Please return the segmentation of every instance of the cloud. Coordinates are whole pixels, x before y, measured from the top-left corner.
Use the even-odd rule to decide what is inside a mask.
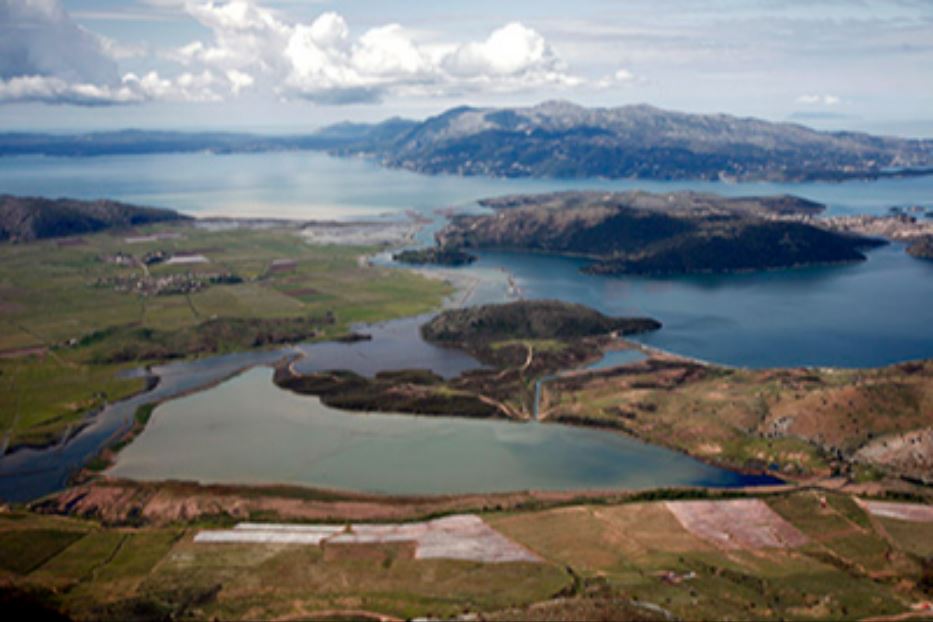
[[[600,79],[593,84],[600,89],[606,89],[624,85],[639,84],[644,84],[645,80],[625,68],[618,68],[615,72]]]
[[[0,0],[0,102],[38,102],[87,106],[100,106],[139,103],[156,99],[195,100],[217,100],[220,88],[237,91],[249,82],[246,78],[234,73],[219,78],[209,71],[182,73],[173,79],[162,78],[157,72],[148,72],[141,76],[134,73],[120,74],[116,60],[141,53],[94,34],[77,25],[57,0]]]
[[[838,105],[842,102],[839,96],[826,94],[822,95],[816,94],[805,94],[797,97],[795,101],[797,104],[808,105],[820,105],[829,107]]]
[[[190,66],[199,66],[209,70],[235,70],[253,78],[255,88],[267,88],[283,98],[302,98],[324,103],[372,102],[390,94],[447,94],[475,90],[514,91],[544,86],[575,86],[583,81],[571,74],[541,34],[517,21],[494,30],[484,40],[461,43],[453,42],[426,44],[419,42],[417,36],[400,24],[391,23],[371,28],[354,39],[344,17],[334,12],[325,12],[308,24],[285,21],[272,11],[252,2],[234,0],[230,2],[188,3],[187,8],[190,15],[211,31],[212,41],[195,41],[177,51],[176,59]]]
[[[469,43],[460,46],[443,59],[443,64],[452,74],[465,76],[510,75],[538,67],[557,68],[558,64],[553,52],[540,34],[518,22],[513,22],[492,32],[485,41]]]
[[[116,84],[98,84],[86,82],[71,82],[55,76],[22,76],[0,81],[0,102],[41,102],[51,104],[66,104],[84,106],[104,106],[140,103],[155,100],[218,101],[222,98],[217,94],[218,78],[209,72],[203,72],[199,74],[185,73],[172,80],[160,77],[157,72],[150,72],[142,76],[131,73],[125,74]]]
[[[393,95],[448,95],[475,92],[512,92],[545,87],[565,88],[587,82],[572,74],[541,33],[519,22],[511,22],[474,41],[422,41],[424,35],[396,23],[383,24],[354,35],[343,16],[328,10],[309,22],[290,21],[283,14],[251,0],[207,1],[148,0],[153,6],[177,6],[207,30],[207,35],[179,48],[160,54],[160,72],[120,73],[118,62],[131,59],[142,68],[153,61],[153,51],[144,46],[120,44],[80,27],[62,7],[60,0],[0,0],[0,101],[34,101],[92,106],[138,103],[153,100],[215,101],[251,93],[287,99],[303,99],[330,104],[374,102]],[[630,75],[619,72],[613,80],[627,81]]]
[[[70,82],[101,83],[111,83],[119,81],[116,63],[106,54],[101,41],[98,37],[77,25],[63,9],[57,0],[0,0],[0,79],[6,80],[27,76],[53,76]]]

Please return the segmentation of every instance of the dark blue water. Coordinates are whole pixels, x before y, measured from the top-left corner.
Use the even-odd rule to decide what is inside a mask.
[[[663,321],[666,328],[645,338],[646,343],[695,357],[732,365],[759,366],[821,365],[872,366],[933,355],[933,263],[907,257],[900,245],[871,251],[868,262],[849,266],[739,275],[668,278],[608,278],[583,275],[577,260],[521,255],[485,254],[479,264],[464,272],[480,280],[473,302],[503,300],[503,288],[488,286],[504,279],[500,267],[512,272],[527,297],[558,298],[588,304],[611,314],[649,314]],[[407,209],[434,216],[434,210],[447,207],[473,208],[479,198],[510,193],[549,191],[570,188],[672,190],[688,188],[731,195],[791,193],[828,204],[830,214],[883,213],[891,206],[933,205],[933,177],[838,183],[774,184],[725,184],[713,182],[655,182],[624,180],[551,180],[432,177],[383,168],[358,159],[335,159],[318,153],[238,154],[234,155],[182,154],[67,159],[38,157],[0,158],[0,192],[85,197],[103,196],[176,208],[195,214],[215,213],[316,218],[400,217]],[[431,230],[424,231],[419,242],[429,243]]]
[[[477,270],[494,270],[502,268],[512,273],[526,298],[558,298],[588,305],[611,315],[653,317],[663,322],[663,329],[636,338],[646,344],[688,356],[731,365],[756,367],[808,365],[813,366],[865,367],[933,356],[933,263],[913,258],[905,253],[902,245],[892,245],[868,252],[868,262],[851,265],[747,274],[659,278],[591,276],[579,271],[587,262],[575,259],[507,253],[481,252]]]
[[[509,274],[527,298],[556,298],[583,303],[614,315],[649,315],[664,322],[663,330],[641,337],[644,343],[702,359],[744,366],[873,366],[933,355],[933,264],[908,257],[898,244],[872,251],[866,263],[848,266],[738,275],[659,278],[587,276],[579,271],[582,261],[564,258],[484,252],[477,265],[455,272],[474,281],[470,302],[506,300]],[[319,154],[284,153],[225,156],[198,154],[66,159],[34,157],[0,159],[0,193],[88,198],[104,197],[175,208],[191,213],[306,218],[398,218],[408,209],[432,216],[438,207],[476,208],[477,199],[504,194],[587,188],[611,190],[638,188],[655,191],[690,189],[737,195],[790,193],[826,203],[834,214],[883,213],[892,205],[933,204],[933,177],[836,184],[725,184],[702,182],[647,182],[624,180],[518,180],[423,176],[388,170],[357,160],[337,160]],[[129,426],[137,405],[178,395],[217,382],[246,366],[270,363],[284,353],[245,354],[171,366],[157,391],[111,407],[67,444],[51,450],[24,450],[0,458],[0,498],[22,501],[63,487],[69,474],[115,435]],[[343,367],[369,375],[384,369],[427,366],[451,376],[474,364],[461,354],[429,347],[406,348],[411,325],[368,345],[328,345],[303,363],[305,369]],[[516,434],[524,434],[533,427],[515,426]],[[424,231],[419,242],[429,242],[431,230]]]

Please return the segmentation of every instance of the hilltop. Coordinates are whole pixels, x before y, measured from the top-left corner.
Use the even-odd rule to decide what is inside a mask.
[[[557,339],[570,340],[603,335],[614,332],[625,335],[640,333],[659,329],[662,325],[652,318],[614,318],[582,305],[555,300],[522,301],[508,303],[447,310],[436,316],[422,327],[422,335],[430,342],[448,346],[459,345],[472,349],[485,346],[489,343],[502,340],[539,339]]]
[[[878,136],[855,132],[822,132],[802,125],[720,114],[694,114],[664,110],[643,104],[608,108],[587,108],[563,101],[551,101],[529,107],[501,108],[456,107],[421,121],[393,118],[375,124],[341,123],[310,133],[275,135],[223,132],[187,132],[127,130],[69,135],[13,132],[0,134],[0,156],[43,155],[80,157],[116,154],[189,153],[193,152],[244,153],[291,150],[317,150],[339,155],[369,157],[387,166],[429,174],[449,174],[505,177],[606,178],[803,181],[933,174],[933,140]]]
[[[710,115],[673,112],[646,105],[632,105],[613,108],[587,108],[563,101],[549,101],[533,107],[509,108],[457,107],[413,125],[397,121],[371,126],[368,132],[354,125],[353,139],[336,149],[337,153],[371,155],[386,165],[431,174],[443,173],[513,177],[691,179],[722,179],[790,181],[876,177],[897,174],[929,173],[933,165],[933,141],[874,136],[855,132],[821,132],[801,125],[719,114]]]
[[[72,199],[50,199],[38,197],[22,197],[0,194],[0,241],[26,242],[47,238],[93,233],[112,228],[137,226],[164,222],[190,220],[190,218],[172,210],[137,206],[108,200],[84,201]]]

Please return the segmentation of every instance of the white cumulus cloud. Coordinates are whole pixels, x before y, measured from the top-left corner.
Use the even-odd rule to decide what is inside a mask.
[[[78,25],[62,7],[60,0],[0,0],[0,101],[32,101],[86,105],[128,104],[156,100],[215,101],[251,93],[288,99],[303,99],[334,104],[375,101],[390,95],[447,95],[473,91],[509,92],[544,87],[567,87],[586,83],[572,73],[541,34],[520,22],[507,23],[477,41],[422,41],[423,35],[395,22],[354,33],[344,17],[330,10],[307,22],[293,21],[253,0],[171,0],[208,31],[205,36],[173,50],[161,50],[159,72],[145,69],[138,74],[121,72],[118,63],[129,58],[144,69],[153,51],[141,46],[126,46],[92,33]],[[616,81],[628,79],[618,73]]]
[[[272,11],[252,2],[234,0],[229,2],[200,2],[187,4],[189,14],[212,32],[211,42],[195,41],[177,51],[176,58],[189,65],[199,65],[207,69],[235,70],[252,77],[256,88],[267,87],[280,96],[304,98],[327,103],[340,103],[375,100],[387,94],[460,92],[471,89],[516,90],[541,86],[571,86],[583,82],[571,74],[540,33],[516,21],[495,30],[482,41],[422,44],[416,35],[400,24],[392,23],[371,28],[354,38],[345,19],[335,12],[325,12],[309,23],[287,22]]]

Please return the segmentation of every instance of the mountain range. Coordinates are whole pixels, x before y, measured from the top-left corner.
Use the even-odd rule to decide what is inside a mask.
[[[358,131],[356,139],[335,151],[372,156],[386,165],[431,174],[441,173],[514,177],[687,179],[797,181],[816,179],[839,179],[933,172],[933,141],[874,136],[855,132],[822,132],[799,125],[723,115],[702,115],[666,111],[643,104],[613,108],[585,108],[568,102],[554,101],[527,108],[456,108],[416,124],[395,120]]]
[[[206,151],[225,153],[283,150],[320,150],[339,155],[368,157],[386,166],[431,174],[479,175],[504,177],[607,178],[800,181],[933,174],[933,140],[876,136],[857,132],[824,132],[793,123],[780,123],[721,114],[709,115],[667,111],[643,104],[609,108],[587,108],[563,101],[551,101],[527,108],[454,108],[423,121],[395,118],[376,124],[341,123],[309,134],[267,136],[241,133],[203,132],[199,133],[139,131],[103,132],[79,135],[0,133],[0,155],[38,154],[75,156]]]

